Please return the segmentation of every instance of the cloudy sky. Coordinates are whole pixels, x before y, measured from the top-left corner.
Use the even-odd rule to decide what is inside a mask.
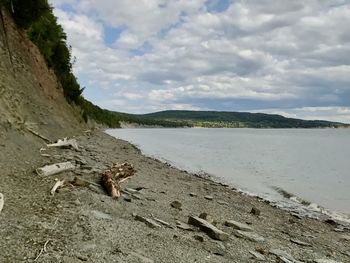
[[[143,113],[168,109],[185,109],[264,112],[309,119],[325,119],[350,122],[350,0],[145,0],[50,0],[59,22],[65,29],[76,60],[74,70],[81,85],[86,87],[84,96],[99,106],[117,111]]]

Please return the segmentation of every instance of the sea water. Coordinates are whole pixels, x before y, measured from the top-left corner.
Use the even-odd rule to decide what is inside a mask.
[[[331,214],[336,217],[344,217],[349,220],[350,210],[350,129],[203,129],[189,128],[163,129],[149,128],[147,129],[113,129],[105,131],[110,135],[131,142],[140,148],[144,154],[148,155],[170,163],[182,169],[197,173],[204,172],[223,182],[227,183],[244,192],[259,196],[272,202],[281,207],[309,212],[321,212]]]

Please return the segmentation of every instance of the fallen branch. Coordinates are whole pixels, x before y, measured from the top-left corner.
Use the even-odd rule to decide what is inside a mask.
[[[51,141],[51,140],[45,137],[32,129],[28,127],[25,128],[34,135],[42,139],[48,143],[52,142]]]
[[[54,196],[54,194],[58,188],[62,187],[63,185],[64,187],[65,181],[66,180],[57,180],[57,181],[53,187],[52,188],[50,192],[52,196],[53,194]]]
[[[115,164],[109,169],[105,171],[101,174],[101,178],[103,186],[104,186],[108,193],[108,194],[112,196],[112,198],[116,198],[120,197],[121,193],[120,192],[120,184],[134,175],[135,171],[131,164],[127,163],[122,163],[124,164]]]
[[[36,258],[35,257],[34,261],[37,261],[44,251],[45,253],[46,251],[46,247],[50,240],[47,240],[44,245],[42,249],[40,251]]]
[[[64,138],[63,140],[59,139],[56,143],[46,145],[48,146],[46,147],[61,147],[65,148],[65,147],[67,148],[71,147],[75,149],[75,150],[79,150],[79,148],[76,140],[74,139],[70,139]]]
[[[4,205],[4,196],[1,192],[0,195],[0,214],[2,210]]]
[[[76,167],[70,162],[65,162],[61,163],[58,163],[50,165],[47,165],[43,167],[39,168],[36,169],[36,173],[41,176],[47,176],[56,174],[60,173],[64,171],[72,170]]]

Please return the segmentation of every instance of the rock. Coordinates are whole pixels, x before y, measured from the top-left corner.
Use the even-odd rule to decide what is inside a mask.
[[[222,200],[217,200],[217,204],[218,203],[221,205],[229,205],[229,203]]]
[[[259,216],[261,213],[261,211],[255,207],[252,207],[251,212],[250,213],[254,215]]]
[[[206,195],[204,198],[208,200],[213,200],[213,196],[209,195]]]
[[[290,240],[291,242],[301,246],[309,247],[312,246],[311,244],[297,239],[291,238]]]
[[[137,258],[140,262],[147,263],[154,263],[154,261],[153,260],[148,258],[144,256],[139,253],[135,252],[131,252],[128,254],[132,255],[132,256]]]
[[[295,259],[288,253],[282,250],[278,249],[274,249],[270,251],[270,254],[272,254],[278,257],[282,262],[289,263],[302,263],[302,262]]]
[[[129,197],[131,196],[128,196],[124,195],[123,198],[123,200],[127,202],[131,202],[133,200]]]
[[[188,194],[192,197],[197,197],[197,194],[192,192]]]
[[[258,252],[254,251],[249,251],[250,254],[258,261],[264,261],[266,260],[265,256]]]
[[[159,228],[162,226],[160,225],[155,221],[151,219],[137,215],[135,217],[136,222],[137,221],[139,221],[145,223],[148,227],[153,228]]]
[[[199,217],[199,218],[203,219],[212,224],[214,223],[214,219],[209,215],[206,213],[204,212],[200,214]]]
[[[169,223],[160,219],[153,217],[152,218],[153,220],[169,228],[173,228]]]
[[[327,259],[317,259],[313,261],[316,263],[341,263],[341,262],[333,260]]]
[[[213,225],[201,218],[194,216],[190,216],[188,220],[188,223],[191,225],[197,226],[198,227],[204,232],[208,234],[208,236],[214,239],[223,241],[228,240],[229,236],[228,234],[220,230]]]
[[[194,235],[193,238],[198,241],[203,242],[204,242],[204,237],[199,235]]]
[[[348,235],[342,235],[340,238],[341,241],[350,241],[350,236]]]
[[[181,206],[182,208],[182,203],[178,201],[174,201],[170,204],[171,206],[172,207],[176,209],[181,210],[182,210]]]
[[[91,212],[94,216],[95,218],[100,219],[108,220],[112,220],[112,216],[109,214],[96,210],[92,210]]]
[[[241,230],[244,231],[252,232],[253,230],[250,226],[244,223],[242,223],[232,220],[227,220],[225,223],[226,226],[233,227],[235,229]]]
[[[234,233],[235,236],[240,238],[244,238],[251,241],[256,242],[263,242],[266,240],[263,237],[253,232],[247,232],[239,230],[236,230]]]
[[[74,179],[71,183],[76,186],[87,187],[91,184],[91,182],[84,180],[79,177],[74,177]]]
[[[194,231],[194,229],[189,225],[180,221],[176,221],[176,224],[179,229],[190,231]]]

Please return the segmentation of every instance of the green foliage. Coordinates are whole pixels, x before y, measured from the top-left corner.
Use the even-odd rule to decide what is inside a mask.
[[[27,28],[39,19],[41,18],[41,16],[49,12],[51,12],[51,8],[46,0],[2,0],[2,4],[6,5],[6,7],[10,10],[17,25],[23,28]]]
[[[210,127],[223,128],[221,127],[240,128],[246,127],[253,128],[311,128],[334,127],[341,127],[345,124],[318,120],[311,121],[291,118],[286,118],[280,115],[276,115],[259,113],[237,112],[227,112],[205,111],[164,111],[149,114],[141,115],[141,117],[159,120],[166,120],[168,121],[185,123],[192,128],[193,126],[200,127]]]

